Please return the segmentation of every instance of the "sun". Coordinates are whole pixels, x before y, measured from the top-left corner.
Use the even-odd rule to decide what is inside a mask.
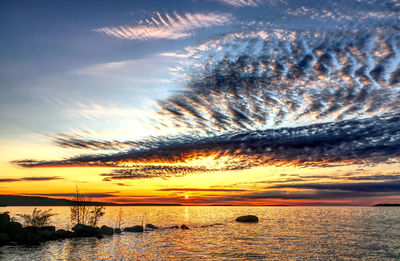
[[[189,195],[184,195],[184,197],[186,200],[189,199]]]

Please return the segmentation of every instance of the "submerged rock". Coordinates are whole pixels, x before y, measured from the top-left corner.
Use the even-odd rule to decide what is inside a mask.
[[[151,229],[158,229],[158,227],[151,224],[146,224],[146,228]]]
[[[216,226],[225,225],[221,223],[217,223],[213,224],[205,225],[201,226],[201,228],[204,228]]]
[[[6,229],[6,228],[10,222],[10,218],[8,214],[6,213],[2,213],[4,214],[0,214],[0,232],[4,232]]]
[[[174,226],[167,227],[167,229],[177,229],[180,227],[176,225]]]
[[[236,218],[237,223],[238,222],[251,223],[257,223],[259,220],[257,216],[253,215],[247,215],[245,216],[241,216]]]
[[[101,233],[105,235],[113,235],[114,233],[114,229],[110,227],[103,225],[100,229]]]
[[[124,231],[129,232],[143,232],[144,230],[143,226],[141,225],[136,225],[136,226],[124,228]]]
[[[185,230],[190,228],[184,224],[182,224],[180,228],[182,229],[186,229]]]

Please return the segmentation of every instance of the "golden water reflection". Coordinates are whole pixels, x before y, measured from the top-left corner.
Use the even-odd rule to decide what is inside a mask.
[[[140,233],[125,233],[101,239],[91,238],[80,238],[48,242],[36,247],[7,246],[0,248],[0,260],[11,260],[165,260],[261,260],[332,259],[400,259],[400,208],[348,207],[201,207],[184,206],[186,207],[124,207],[124,227],[144,222],[164,227],[185,224],[189,226],[190,230],[170,229]],[[69,207],[54,207],[53,210],[59,214],[53,219],[58,227],[69,227]],[[119,207],[107,207],[105,216],[100,225],[104,224],[114,226]],[[241,224],[234,221],[235,217],[246,214],[255,214],[261,219],[258,224]],[[0,210],[13,213],[30,213],[33,207],[9,207]],[[222,225],[201,227],[221,222]]]

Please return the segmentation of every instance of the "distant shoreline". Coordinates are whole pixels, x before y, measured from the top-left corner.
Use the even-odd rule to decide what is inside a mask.
[[[28,196],[6,195],[0,195],[0,207],[28,206],[50,206],[70,206],[75,205],[73,201],[66,199],[59,199],[47,197],[37,196]],[[309,207],[314,206],[355,206],[353,205],[292,205],[279,204],[277,205],[242,205],[222,204],[200,205],[189,204],[169,203],[165,204],[159,203],[143,203],[123,204],[104,202],[100,202],[92,201],[87,203],[88,206],[121,206],[119,207],[128,206],[233,206],[237,207],[241,206],[254,207],[296,207],[305,206]],[[380,203],[382,204],[368,205],[374,207],[400,207],[400,204],[390,204]]]
[[[374,207],[400,207],[400,204],[375,204]]]

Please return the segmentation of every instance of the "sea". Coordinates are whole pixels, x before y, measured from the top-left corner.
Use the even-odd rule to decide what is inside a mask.
[[[236,206],[130,206],[122,208],[122,227],[151,223],[162,228],[177,225],[186,224],[190,229],[163,229],[138,233],[125,232],[101,239],[93,238],[79,238],[49,241],[37,246],[0,246],[0,260],[148,260],[400,260],[400,207],[300,207],[284,206],[258,207]],[[51,209],[57,215],[52,218],[52,222],[57,228],[70,229],[71,225],[69,207],[37,207],[43,210]],[[106,211],[99,224],[115,227],[121,207],[106,207]],[[8,211],[18,220],[17,214],[25,214],[32,213],[34,207],[1,207],[0,212]],[[249,214],[258,216],[259,223],[240,223],[234,221],[236,217]]]

